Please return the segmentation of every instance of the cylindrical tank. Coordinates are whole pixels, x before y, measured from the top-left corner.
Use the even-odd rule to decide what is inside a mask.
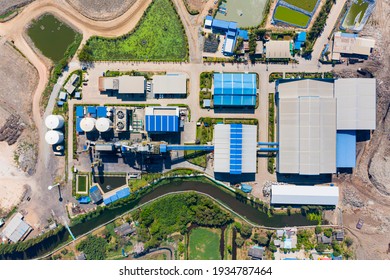
[[[106,118],[99,118],[96,122],[95,127],[96,125],[96,129],[100,132],[105,132],[109,131],[112,127],[112,121],[110,119]]]
[[[62,116],[58,115],[48,115],[45,120],[45,124],[48,129],[61,129],[64,125],[64,119]]]
[[[81,119],[80,125],[81,129],[85,132],[90,132],[94,130],[95,128],[96,119],[88,117]]]
[[[64,139],[64,136],[62,132],[57,131],[53,130],[50,130],[46,132],[45,137],[46,142],[51,145],[54,145],[62,143]]]

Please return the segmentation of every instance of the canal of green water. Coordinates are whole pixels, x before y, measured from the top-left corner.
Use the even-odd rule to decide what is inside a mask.
[[[245,202],[243,198],[235,196],[232,192],[222,188],[203,178],[199,179],[167,179],[146,194],[137,199],[131,200],[118,205],[112,208],[105,208],[91,218],[71,226],[71,230],[76,237],[88,232],[138,206],[167,194],[183,191],[195,191],[209,195],[221,202],[240,215],[245,217],[250,221],[256,224],[271,227],[300,226],[315,225],[317,221],[310,221],[300,214],[286,215],[278,215],[270,216]],[[0,259],[29,259],[38,257],[50,252],[61,244],[69,240],[69,235],[65,228],[56,235],[46,239],[22,252],[12,253],[4,255],[0,255]]]
[[[35,45],[42,53],[42,54],[51,59],[55,63],[61,60],[64,56],[68,48],[72,43],[75,39],[77,32],[54,16],[50,14],[45,14],[38,19],[32,22],[27,32],[29,37],[30,37]]]

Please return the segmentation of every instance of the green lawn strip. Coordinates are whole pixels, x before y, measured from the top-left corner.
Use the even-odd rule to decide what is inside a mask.
[[[269,110],[268,125],[268,141],[270,142],[274,142],[275,140],[275,112],[274,95],[273,93],[269,93],[269,102],[268,106]],[[274,153],[268,153],[268,161],[267,166],[268,172],[272,174],[274,173],[275,155]]]
[[[13,14],[17,12],[19,10],[15,9],[17,10],[11,10],[5,13],[0,15],[0,20],[3,20],[9,17]]]
[[[82,175],[78,176],[77,192],[83,193],[87,192],[87,175]]]
[[[300,8],[309,12],[312,12],[316,5],[317,1],[318,0],[284,0],[284,2],[286,2],[296,7]]]
[[[188,57],[188,45],[184,27],[171,0],[155,0],[148,8],[143,17],[133,31],[118,38],[113,38],[93,37],[89,39],[81,52],[79,56],[81,60],[102,61],[134,60],[153,61],[187,61]]]
[[[206,168],[207,166],[207,153],[209,152],[203,151],[184,151],[185,159],[191,163],[201,167]]]
[[[220,260],[221,258],[219,250],[220,240],[220,229],[196,228],[191,231],[189,239],[189,260]]]
[[[304,14],[283,6],[278,6],[276,11],[274,15],[274,18],[281,21],[299,26],[304,27],[306,26],[310,19],[311,18]]]

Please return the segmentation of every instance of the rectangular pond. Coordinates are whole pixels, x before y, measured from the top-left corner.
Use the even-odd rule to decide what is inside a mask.
[[[361,22],[363,20],[363,16],[364,16],[369,5],[369,3],[363,0],[355,0],[347,12],[346,16],[342,24],[343,28],[352,28],[356,25],[358,26]]]
[[[216,15],[215,18],[222,20],[231,21],[237,22],[239,27],[253,27],[258,25],[262,22],[263,16],[263,12],[267,3],[270,0],[244,0],[246,1],[238,0],[228,0],[221,4],[219,10]]]
[[[66,24],[55,17],[51,14],[45,14],[38,19],[33,21],[27,31],[28,35],[32,40],[35,46],[41,51],[43,55],[49,58],[54,62],[58,62],[64,57],[66,52],[68,48],[72,43],[75,39],[78,33]]]
[[[105,194],[106,193],[116,189],[124,186],[127,185],[127,179],[126,175],[97,175],[99,176],[94,176],[93,179],[94,183],[98,183]]]

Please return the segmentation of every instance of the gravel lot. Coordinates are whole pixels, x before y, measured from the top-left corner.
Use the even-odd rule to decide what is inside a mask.
[[[30,3],[34,1],[35,0],[0,0],[0,14],[3,14],[10,10],[14,8],[21,7]]]
[[[101,21],[111,20],[118,17],[127,11],[137,0],[109,0],[111,1],[103,0],[65,0],[86,17],[96,20],[103,20]]]

